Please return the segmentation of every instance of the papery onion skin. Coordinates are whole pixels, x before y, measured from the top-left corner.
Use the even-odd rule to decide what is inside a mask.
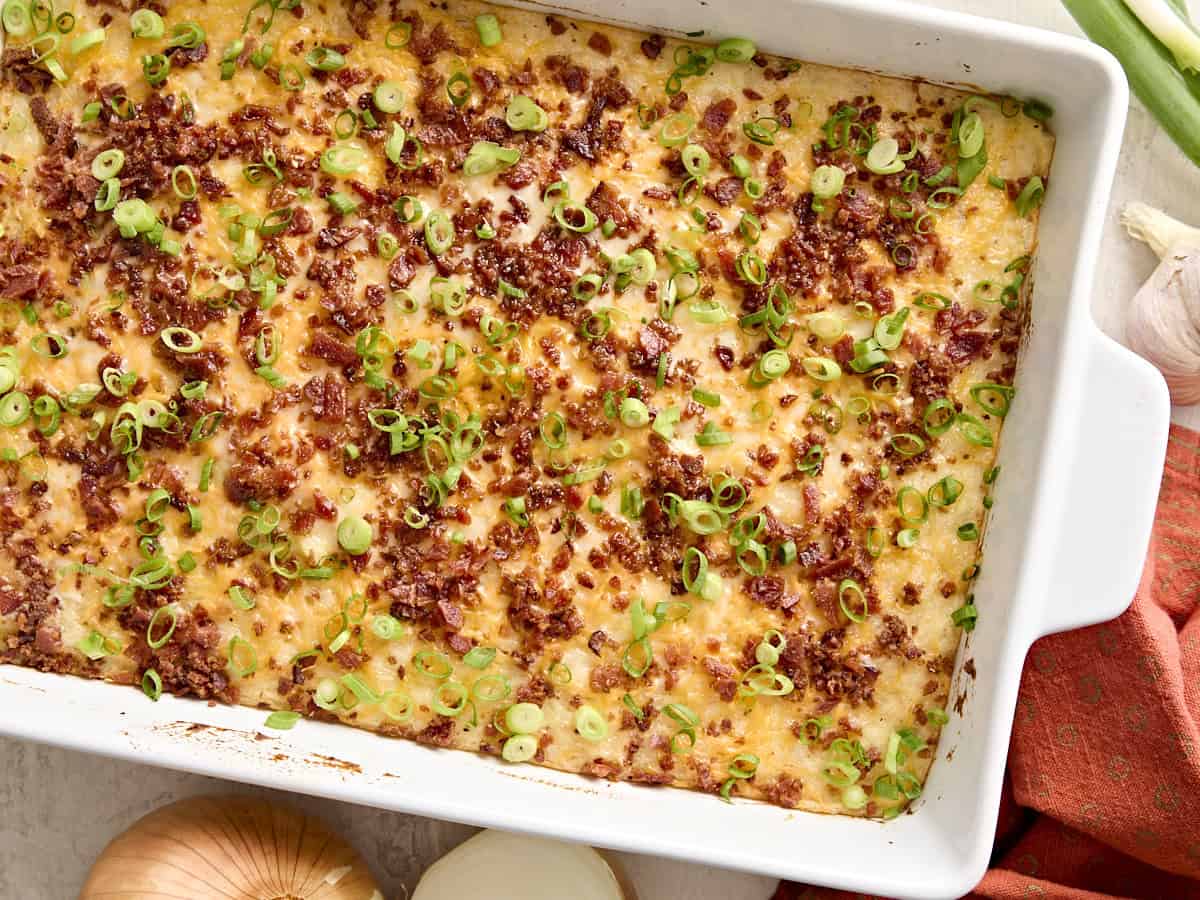
[[[1126,313],[1126,341],[1129,347],[1158,368],[1167,382],[1173,403],[1180,405],[1200,404],[1200,233],[1143,204],[1130,204],[1123,213],[1122,221],[1132,236],[1147,243],[1162,258],[1158,268],[1132,299]]]
[[[184,897],[196,899],[237,897],[285,898],[289,900],[381,900],[383,896],[361,856],[320,820],[284,806],[248,797],[221,796],[184,799],[149,813],[110,843],[95,863],[80,894],[80,900],[148,900]]]

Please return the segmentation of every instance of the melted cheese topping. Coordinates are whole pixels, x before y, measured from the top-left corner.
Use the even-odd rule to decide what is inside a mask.
[[[708,184],[730,177],[728,152],[747,155],[755,177],[788,197],[760,211],[762,237],[748,249],[738,227],[755,203],[740,188],[729,206],[701,193],[702,227],[674,196],[684,179],[667,168],[658,124],[642,128],[638,117],[675,115],[664,90],[680,45],[672,41],[652,60],[632,32],[496,8],[504,42],[481,48],[472,20],[485,6],[416,7],[419,40],[441,27],[455,46],[422,65],[412,49],[385,49],[386,16],[359,4],[278,13],[267,36],[275,55],[264,72],[242,61],[229,81],[217,80],[221,54],[242,35],[246,3],[172,2],[164,39],[132,39],[125,14],[115,14],[103,46],[61,59],[71,79],[45,93],[51,111],[76,126],[64,172],[81,177],[111,140],[113,114],[80,125],[81,110],[110,84],[139,106],[150,96],[140,59],[163,49],[175,24],[194,20],[206,31],[207,60],[174,67],[160,93],[192,103],[196,127],[220,130],[207,170],[228,189],[200,192],[200,223],[181,234],[179,262],[148,252],[133,259],[147,277],[134,285],[105,261],[71,274],[80,243],[120,243],[103,213],[64,237],[71,210],[47,209],[45,140],[11,70],[0,94],[0,215],[5,241],[43,248],[33,265],[50,273],[34,295],[7,303],[4,337],[30,400],[97,383],[103,358],[138,376],[136,399],[174,403],[185,435],[205,410],[226,413],[210,439],[191,442],[147,439],[132,480],[111,429],[120,400],[87,403],[45,438],[28,422],[6,430],[5,509],[1,630],[8,660],[135,684],[152,667],[168,688],[316,715],[458,748],[500,752],[504,712],[517,698],[536,701],[544,714],[535,762],[566,770],[715,790],[816,810],[890,815],[904,803],[892,767],[911,796],[930,765],[960,632],[950,615],[967,601],[979,544],[959,529],[981,524],[1001,420],[972,399],[971,385],[1010,380],[1021,315],[990,298],[1019,279],[1009,264],[1033,251],[1037,215],[1019,216],[1009,193],[988,183],[1047,174],[1054,143],[1038,122],[988,101],[974,105],[986,132],[987,168],[957,200],[919,179],[912,194],[865,170],[864,156],[821,148],[826,120],[847,104],[857,109],[852,143],[890,134],[919,141],[923,158],[955,164],[949,121],[968,95],[921,83],[765,58],[684,78],[681,112],[699,123],[689,139],[717,145]],[[473,319],[441,316],[429,302],[435,276],[458,279],[471,307],[508,322],[522,302],[503,298],[472,263],[486,244],[463,226],[440,268],[419,260],[408,290],[420,309],[402,312],[374,239],[385,228],[400,237],[402,255],[425,240],[381,207],[337,218],[322,198],[330,188],[357,196],[346,179],[321,179],[317,159],[336,142],[364,150],[354,181],[453,215],[477,209],[533,267],[506,262],[499,273],[537,300],[553,244],[533,245],[540,234],[564,240],[542,191],[561,178],[579,203],[604,181],[640,222],[625,233],[591,232],[571,276],[598,273],[639,243],[657,251],[653,285],[617,291],[611,276],[588,308],[608,310],[607,356],[580,335],[584,304],[525,317],[514,340],[491,349]],[[254,373],[238,321],[257,296],[244,290],[197,331],[225,360],[199,402],[178,394],[187,377],[158,345],[164,305],[154,279],[190,279],[192,303],[213,284],[210,267],[233,269],[232,217],[285,206],[310,212],[316,227],[360,228],[341,248],[320,250],[314,232],[281,237],[295,264],[263,318],[279,334],[278,389]],[[481,418],[484,441],[440,510],[427,503],[420,450],[393,455],[365,415],[389,399],[364,383],[362,366],[331,365],[305,351],[318,329],[352,347],[365,322],[387,333],[382,377],[404,392],[395,407],[436,422],[414,391],[458,341],[457,393],[444,409]],[[537,173],[524,187],[460,172],[466,144],[424,148],[447,176],[432,187],[388,164],[383,144],[393,122],[428,136],[421,79],[476,72],[467,109],[476,132],[522,91],[550,114],[545,136],[497,129]],[[748,501],[707,539],[676,522],[664,536],[621,510],[622,487],[638,486],[647,505],[671,506],[652,478],[651,458],[697,456],[701,500],[712,478],[741,479]],[[990,447],[971,442],[961,426],[930,436],[911,381],[932,348],[945,355],[957,337],[915,299],[933,293],[981,315],[959,329],[988,336],[985,350],[952,364],[937,390],[988,429]],[[805,358],[836,354],[805,327],[810,312],[833,310],[854,339],[867,339],[888,303],[911,310],[887,369],[818,383],[800,367]],[[737,324],[761,296],[733,273],[733,260],[745,250],[759,255],[790,298],[791,372],[760,388],[749,385],[766,343]],[[664,351],[648,332],[671,273],[665,247],[688,249],[700,259],[704,296],[730,313],[724,323],[704,324],[679,300]],[[175,572],[168,589],[136,591],[126,608],[103,603],[143,560],[138,527],[152,490],[165,486],[173,498],[153,547]],[[755,581],[735,560],[726,528],[766,507],[787,530],[800,562],[764,535],[769,579]],[[633,98],[600,111],[620,137],[590,161],[562,145],[564,129],[580,128],[608,69]],[[404,110],[340,143],[330,133],[334,116],[386,79],[405,94]],[[781,696],[728,693],[754,663],[754,647],[774,629],[791,647],[774,666],[794,688]],[[666,452],[651,431],[603,416],[603,393],[626,387],[654,413],[682,410]],[[815,143],[823,159],[850,171],[843,194],[807,225]],[[347,87],[309,71],[303,56],[316,45],[336,47],[363,79]],[[703,547],[712,580],[706,599],[683,592],[678,551]],[[321,376],[349,393],[343,421],[320,419],[305,385]],[[534,504],[528,487],[560,484],[555,461],[583,469],[605,459],[604,474]],[[290,488],[249,503],[228,482],[266,471],[290,475]],[[361,516],[374,527],[372,550],[352,560],[338,545],[337,524]],[[271,145],[291,186],[250,186],[241,173]],[[900,516],[945,478],[962,485],[956,501],[906,521]],[[664,383],[628,368],[627,351],[645,346],[669,354]],[[277,509],[280,522],[262,548],[244,548],[238,523]],[[489,352],[525,377],[514,397],[470,359]],[[275,577],[267,553],[289,537],[285,569],[330,567],[329,579]],[[825,237],[859,231],[840,269],[827,240],[788,264],[817,227]],[[567,416],[567,448],[552,455],[536,432],[553,412]],[[630,609],[675,603],[639,647]],[[505,491],[523,471],[528,523],[522,528],[504,511]],[[347,259],[354,284],[313,283],[312,264]],[[112,521],[86,515],[81,473],[95,476]],[[157,172],[150,206],[169,224],[181,204]],[[871,607],[862,617],[853,589],[844,593],[852,618],[827,599],[857,573]],[[773,146],[753,146],[741,124],[778,116]],[[737,102],[728,128],[706,132],[704,112],[725,97]],[[41,331],[65,335],[67,355],[49,359],[30,348]],[[607,733],[590,741],[575,730],[580,707],[595,709]],[[895,434],[915,433],[928,448],[910,460],[893,448]],[[285,63],[307,76],[302,91],[283,91],[274,77]],[[267,107],[277,128],[229,117],[251,104]],[[383,641],[370,624],[389,613],[405,624],[400,636]],[[164,605],[152,638],[181,623],[160,648],[147,644],[145,617]],[[462,662],[468,646],[497,650],[484,671]],[[637,678],[620,667],[648,647],[655,663]],[[532,432],[532,471],[511,453],[522,432]],[[113,652],[90,661],[80,649],[97,633]],[[440,717],[436,705],[459,706],[459,684],[473,701],[455,717]],[[99,7],[80,7],[77,32],[98,26]],[[697,447],[705,424],[721,430],[727,443]],[[587,69],[589,90],[571,91],[569,66]],[[694,387],[721,395],[715,408],[691,401]],[[824,445],[823,462],[804,468],[812,439]],[[229,597],[235,583],[256,601],[242,610]],[[870,204],[870,225],[854,220],[855,197]],[[577,426],[584,407],[601,423],[588,434]],[[215,460],[208,491],[198,488],[204,461]],[[499,86],[485,93],[478,70],[496,72]],[[319,685],[336,699],[323,710],[312,702]],[[851,779],[866,789],[870,804],[842,788]],[[896,539],[914,527],[920,534],[907,550]],[[427,370],[410,351],[431,346]],[[258,156],[236,143],[252,133]],[[876,488],[854,492],[884,468]],[[326,503],[332,516],[304,515]]]

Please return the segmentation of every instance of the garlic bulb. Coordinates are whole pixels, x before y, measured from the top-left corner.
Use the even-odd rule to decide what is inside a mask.
[[[230,796],[192,798],[163,807],[145,816],[111,842],[93,866],[79,900],[153,900],[157,898],[237,898],[241,900],[383,900],[367,866],[357,852],[328,829],[320,820],[261,800]]]
[[[462,900],[466,898],[485,898],[498,900],[636,900],[635,894],[603,856],[589,847],[529,836],[489,830],[476,835],[431,865],[419,883],[411,900]]]
[[[1165,377],[1174,403],[1185,406],[1200,403],[1200,230],[1191,228],[1144,204],[1132,203],[1123,210],[1122,221],[1130,235],[1148,244],[1160,258],[1160,265],[1134,297],[1127,311],[1126,336],[1129,347],[1156,366]]]

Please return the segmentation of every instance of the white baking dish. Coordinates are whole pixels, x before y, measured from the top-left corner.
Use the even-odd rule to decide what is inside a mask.
[[[392,740],[344,727],[303,723],[291,732],[260,735],[263,712],[167,698],[152,704],[139,691],[7,667],[0,671],[0,732],[216,776],[454,820],[551,835],[613,848],[691,859],[814,883],[895,896],[953,896],[969,891],[984,870],[991,847],[1012,716],[1025,652],[1039,635],[1110,619],[1127,608],[1139,579],[1155,507],[1169,419],[1167,392],[1157,372],[1101,334],[1088,315],[1097,250],[1128,103],[1125,79],[1112,57],[1090,45],[1065,36],[893,2],[814,0],[573,0],[552,11],[655,28],[750,36],[765,49],[813,61],[970,84],[1052,102],[1058,145],[1043,217],[1031,332],[1018,375],[1019,393],[1002,441],[1000,486],[976,598],[982,616],[962,658],[974,659],[975,678],[959,677],[954,694],[968,694],[964,710],[947,728],[925,794],[913,813],[887,824],[793,812],[755,803],[724,804],[707,795],[605,782]]]

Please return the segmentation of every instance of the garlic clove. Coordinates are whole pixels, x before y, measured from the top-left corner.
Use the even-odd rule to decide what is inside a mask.
[[[157,898],[286,898],[290,900],[383,900],[367,866],[355,850],[328,829],[319,819],[253,797],[195,797],[163,807],[145,816],[110,843],[93,866],[79,900],[153,900]]]
[[[1129,235],[1149,245],[1160,258],[1160,265],[1131,301],[1126,314],[1126,342],[1130,348],[1157,367],[1167,382],[1173,403],[1184,406],[1200,403],[1200,230],[1177,221],[1161,211],[1142,203],[1129,203],[1122,212],[1121,220]]]
[[[419,883],[411,900],[456,900],[485,897],[489,900],[561,900],[566,897],[576,900],[636,900],[635,894],[604,857],[592,848],[553,840],[489,830],[476,835],[431,865]]]
[[[1135,295],[1127,311],[1126,336],[1129,347],[1157,367],[1167,382],[1173,402],[1178,405],[1200,404],[1200,249],[1176,249],[1168,252],[1150,278]]]

